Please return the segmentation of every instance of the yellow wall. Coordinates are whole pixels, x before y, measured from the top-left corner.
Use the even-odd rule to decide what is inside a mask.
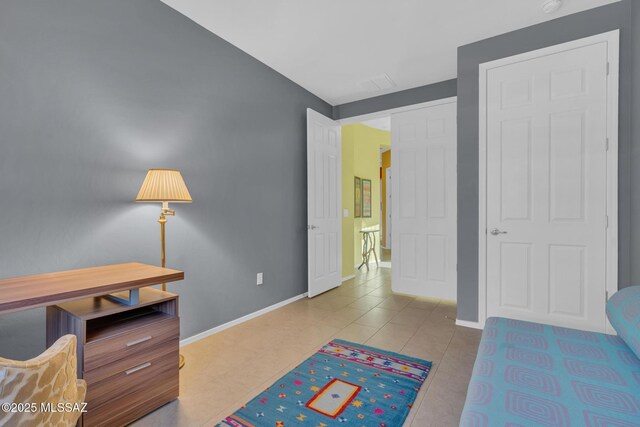
[[[342,239],[343,243],[343,278],[354,274],[355,266],[360,264],[362,260],[361,251],[362,236],[360,230],[365,227],[376,225],[380,225],[380,148],[390,146],[391,141],[390,132],[372,128],[359,124],[343,126],[342,131],[342,194],[343,208],[349,211],[348,217],[343,217]],[[371,180],[372,193],[371,218],[354,218],[354,176]],[[379,247],[379,233],[376,238]],[[379,248],[375,250],[380,255]]]
[[[387,247],[386,236],[387,221],[386,220],[388,216],[387,213],[387,206],[386,199],[387,201],[386,177],[387,169],[391,167],[391,151],[389,150],[382,153],[382,172],[381,176],[382,196],[381,205],[382,203],[382,211],[381,226],[382,234],[381,238],[383,246]]]
[[[349,213],[348,217],[342,217],[342,256],[343,266],[342,277],[348,277],[354,274],[354,242],[353,238],[354,220],[353,216],[354,196],[354,186],[353,182],[354,174],[353,170],[354,164],[354,127],[345,125],[342,129],[342,206],[343,212],[346,208]]]

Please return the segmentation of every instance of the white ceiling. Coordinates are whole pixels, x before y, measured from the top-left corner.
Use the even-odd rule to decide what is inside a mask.
[[[456,74],[456,47],[572,13],[615,2],[620,0],[564,0],[562,8],[551,15],[545,15],[541,9],[542,0],[246,0],[161,0],[167,4],[333,105],[339,104],[454,78]]]

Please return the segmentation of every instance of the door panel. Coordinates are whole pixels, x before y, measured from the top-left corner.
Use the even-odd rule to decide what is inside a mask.
[[[342,255],[342,249],[340,240],[341,230],[341,132],[339,124],[308,108],[307,113],[307,134],[308,228],[308,296],[312,297],[335,287],[341,285]]]
[[[399,179],[400,183],[399,187],[400,215],[403,218],[414,218],[416,214],[416,152],[412,149],[399,149],[398,158],[399,156]]]
[[[585,279],[587,274],[585,260],[585,254],[586,248],[582,246],[560,245],[551,245],[549,249],[549,258],[550,282],[549,286],[550,292],[550,312],[554,314],[571,316],[583,319],[585,315],[584,308],[585,287],[586,283]]]
[[[414,280],[417,279],[417,273],[418,269],[417,264],[417,249],[416,234],[401,234],[399,241],[399,249],[402,254],[402,261],[397,264],[391,263],[393,265],[399,265],[400,277],[402,279]],[[392,249],[392,254],[395,252]]]
[[[394,291],[408,294],[455,300],[457,293],[456,259],[457,255],[456,226],[457,211],[456,186],[456,102],[409,111],[392,115],[392,167],[394,175],[392,182],[392,193],[394,197],[392,208],[392,284]]]
[[[531,245],[526,243],[512,243],[502,242],[500,245],[501,264],[500,269],[500,306],[522,311],[530,311],[533,309],[531,299]]]
[[[551,221],[584,221],[585,181],[585,138],[584,131],[585,111],[571,111],[570,112],[553,114],[550,118],[550,191],[550,215]]]
[[[427,214],[428,218],[437,219],[441,219],[446,217],[446,188],[447,184],[446,173],[446,147],[429,147],[427,151],[426,161],[427,165],[427,178],[425,187],[427,191]]]
[[[486,80],[487,98],[487,179],[486,183],[487,229],[487,315],[508,317],[597,331],[605,331],[607,167],[606,143],[607,113],[607,44],[603,42],[490,69]]]
[[[515,220],[526,221],[531,220],[531,123],[529,119],[508,120],[501,123],[500,156],[497,160],[501,174],[500,178],[501,216],[503,221]]]
[[[427,236],[427,279],[431,282],[441,282],[443,286],[446,286],[447,271],[447,256],[449,252],[447,248],[448,240],[447,235],[435,235],[431,234]]]

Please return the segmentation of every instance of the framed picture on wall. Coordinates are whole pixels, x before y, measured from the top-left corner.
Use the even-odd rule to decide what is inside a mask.
[[[354,177],[354,217],[359,219],[362,215],[362,192],[361,179],[358,177]]]
[[[371,180],[366,179],[362,179],[362,218],[369,218],[372,216],[371,197]]]

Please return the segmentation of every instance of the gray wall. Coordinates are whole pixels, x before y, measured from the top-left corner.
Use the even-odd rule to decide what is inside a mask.
[[[336,106],[333,107],[333,118],[336,120],[389,109],[410,105],[456,96],[457,90],[456,79],[445,81],[375,97]]]
[[[177,213],[167,224],[168,266],[185,270],[186,281],[168,286],[180,294],[183,338],[304,292],[306,288],[306,107],[331,116],[331,107],[271,69],[156,0],[2,0],[0,8],[0,278],[130,261],[159,264],[159,204],[135,204],[133,200],[148,168],[167,167],[181,169],[195,203],[173,205]],[[44,309],[0,316],[0,357],[27,358],[44,350]],[[256,272],[264,272],[264,286],[256,287]]]
[[[626,114],[627,120],[631,122],[631,136],[629,156],[625,161],[630,173],[629,182],[630,193],[621,195],[631,198],[631,212],[626,221],[630,221],[629,236],[625,236],[629,240],[629,255],[628,259],[630,268],[628,281],[624,284],[640,285],[640,190],[639,186],[640,182],[640,4],[636,1],[630,1],[632,10],[629,16],[633,24],[627,38],[633,41],[630,50],[631,58],[627,63],[629,67],[626,72],[633,80],[627,88],[630,92],[622,96],[631,97],[630,107]]]
[[[640,249],[640,188],[630,184],[639,182],[640,172],[631,165],[640,165],[640,151],[637,140],[640,136],[637,112],[632,106],[640,106],[640,36],[638,27],[640,23],[638,8],[631,0],[621,2],[565,17],[458,48],[458,257],[458,318],[469,321],[478,321],[478,154],[479,114],[478,108],[479,90],[479,64],[501,58],[616,29],[621,29],[620,76],[619,159],[619,229],[620,233],[619,262],[619,283],[621,287],[640,282],[640,265],[637,261]]]

